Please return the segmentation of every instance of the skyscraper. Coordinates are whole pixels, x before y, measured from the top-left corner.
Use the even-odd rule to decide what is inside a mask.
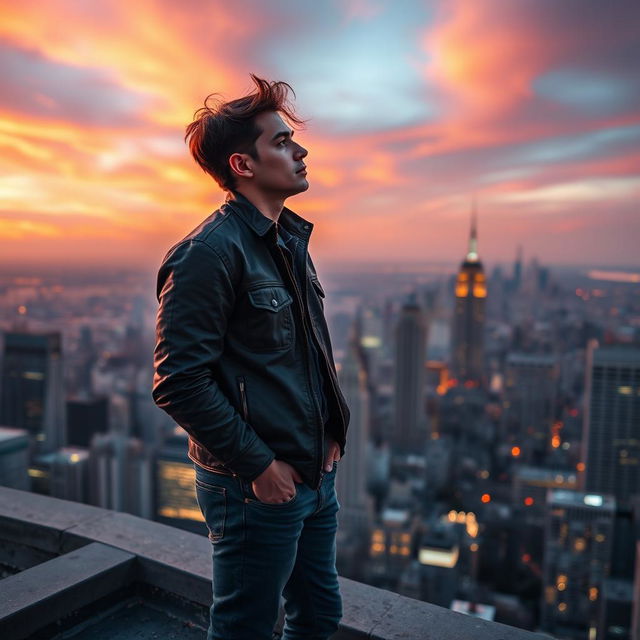
[[[86,503],[89,499],[89,452],[86,448],[74,447],[64,447],[51,455],[49,488],[49,495],[63,499]]]
[[[468,252],[461,266],[457,277],[455,289],[455,305],[452,332],[452,363],[453,375],[461,381],[472,381],[479,384],[483,382],[484,366],[484,341],[485,305],[487,294],[485,274],[478,253],[475,205],[472,212],[472,218]]]
[[[0,424],[24,429],[28,432],[35,454],[53,452],[64,443],[65,419],[65,404],[62,362],[62,341],[60,333],[46,333],[40,334],[17,332],[6,332],[4,336],[4,342],[0,399]]]
[[[29,490],[30,486],[28,471],[28,435],[25,430],[5,427],[0,426],[0,485],[22,490]]]
[[[109,423],[109,399],[105,396],[97,396],[93,397],[77,397],[67,400],[67,445],[79,447],[89,447],[92,438],[95,433],[104,433],[108,431]]]
[[[640,494],[640,349],[625,346],[599,347],[596,341],[590,341],[587,356],[584,427],[583,439],[585,470],[584,484],[587,491],[612,494],[616,498],[619,511],[631,511],[631,496]]]
[[[197,502],[195,486],[195,473],[194,464],[187,455],[187,433],[181,428],[176,426],[174,431],[166,440],[163,446],[157,453],[155,461],[155,486],[154,519],[159,522],[201,534],[206,535],[207,531],[203,523],[204,519]]]
[[[339,374],[339,381],[351,411],[351,418],[349,430],[349,453],[339,463],[339,468],[336,478],[336,488],[341,507],[338,517],[340,526],[352,532],[366,532],[370,518],[370,508],[366,485],[367,479],[367,457],[370,427],[369,394],[367,382],[367,373],[364,361],[358,328],[356,325],[350,337],[347,353]]]
[[[597,630],[602,627],[604,615],[603,587],[609,574],[615,510],[615,499],[609,496],[562,490],[550,490],[547,497],[547,516],[545,530],[543,586],[541,614],[542,628],[560,637],[581,640],[606,637]]]
[[[522,449],[521,460],[530,463],[539,464],[543,462],[545,453],[553,446],[559,446],[561,438],[558,425],[558,433],[554,433],[556,400],[559,376],[559,364],[554,356],[523,353],[512,353],[507,357],[505,384],[505,402],[503,416],[503,423],[506,431],[513,444]]]
[[[91,443],[89,464],[90,502],[96,506],[130,513],[145,518],[152,518],[153,489],[152,484],[152,457],[139,439],[127,437],[124,433],[109,432],[105,434],[95,434]]]
[[[427,334],[427,324],[423,313],[413,293],[402,307],[395,334],[396,344],[394,397],[394,420],[392,442],[395,450],[399,452],[423,453],[427,438],[426,412],[424,402],[425,381],[426,373],[425,369]]]

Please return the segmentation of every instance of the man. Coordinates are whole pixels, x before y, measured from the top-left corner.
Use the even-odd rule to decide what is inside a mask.
[[[195,462],[197,496],[213,546],[213,599],[208,640],[271,640],[282,594],[285,602],[284,640],[326,640],[337,628],[342,612],[335,564],[336,500],[334,484],[336,464],[344,452],[349,411],[339,387],[323,307],[324,292],[307,249],[313,225],[283,206],[286,199],[307,190],[306,150],[294,140],[291,125],[303,124],[288,103],[289,84],[252,77],[257,91],[240,99],[205,106],[197,111],[184,136],[196,161],[228,194],[228,201],[169,251],[158,274],[158,313],[153,398],[189,435],[189,456]]]

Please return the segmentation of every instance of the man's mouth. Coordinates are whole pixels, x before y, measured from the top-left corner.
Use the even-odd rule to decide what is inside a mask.
[[[302,167],[297,171],[296,172],[296,173],[300,173],[305,172],[306,174],[306,165]]]

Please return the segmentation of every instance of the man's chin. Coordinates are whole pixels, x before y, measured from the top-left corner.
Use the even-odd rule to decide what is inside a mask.
[[[304,192],[308,190],[309,188],[309,183],[305,178],[304,180],[300,182],[298,186],[290,193],[290,196],[296,195]]]

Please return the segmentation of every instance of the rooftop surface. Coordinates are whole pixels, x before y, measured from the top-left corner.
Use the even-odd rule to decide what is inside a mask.
[[[9,568],[9,575],[0,581],[0,636],[5,640],[25,638],[83,638],[119,640],[154,638],[204,638],[207,612],[211,597],[211,545],[206,537],[126,514],[12,489],[0,487],[0,566]],[[340,577],[344,606],[343,621],[333,640],[369,639],[374,640],[540,640],[550,637],[469,616]]]

